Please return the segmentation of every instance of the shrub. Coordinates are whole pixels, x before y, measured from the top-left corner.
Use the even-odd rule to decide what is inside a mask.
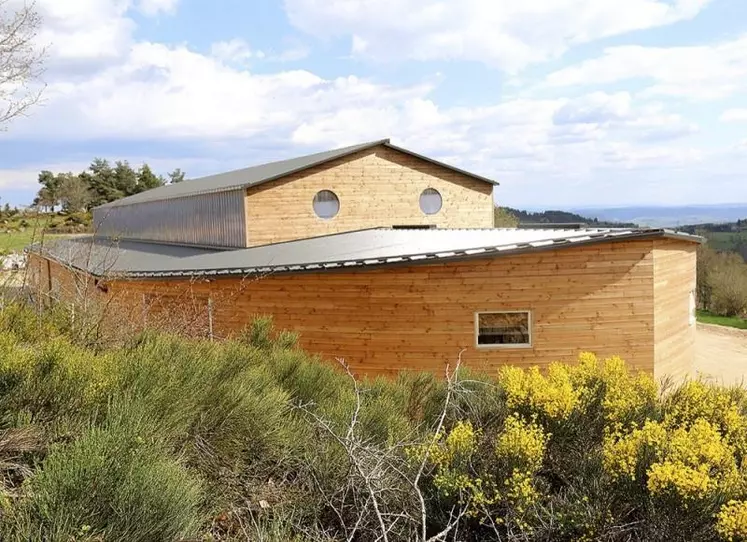
[[[329,364],[298,349],[296,334],[275,330],[270,319],[260,319],[235,341],[212,342],[147,331],[119,346],[89,348],[72,341],[64,316],[8,307],[0,313],[0,510],[3,541],[175,540],[194,535],[206,540],[375,540],[381,536],[376,508],[390,527],[389,540],[421,540],[423,515],[428,539],[459,524],[448,539],[539,542],[587,540],[627,541],[670,540],[672,533],[685,533],[690,541],[744,540],[747,487],[747,391],[692,381],[661,393],[650,375],[629,372],[621,358],[600,359],[586,352],[573,364],[554,363],[547,370],[506,368],[491,376],[463,370],[446,382],[434,375],[405,373],[394,379],[354,380],[342,364]]]
[[[700,247],[698,254],[698,297],[703,308],[719,316],[741,316],[747,312],[747,266],[739,254],[729,253],[719,253],[706,247]]]
[[[43,469],[30,479],[27,494],[4,522],[4,540],[62,540],[98,539],[115,541],[142,542],[175,540],[194,534],[201,522],[198,509],[201,498],[200,485],[179,463],[167,455],[159,444],[141,435],[150,433],[147,427],[132,421],[119,419],[101,429],[92,429],[72,444],[55,448],[45,461]]]

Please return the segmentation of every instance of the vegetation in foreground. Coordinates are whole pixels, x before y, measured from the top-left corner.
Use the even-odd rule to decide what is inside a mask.
[[[728,317],[715,315],[707,311],[699,310],[697,314],[698,321],[709,324],[718,325],[740,329],[744,329],[747,330],[747,319],[736,317]]]
[[[544,374],[507,367],[495,375],[470,374],[454,364],[447,380],[423,374],[403,374],[393,380],[354,380],[345,371],[311,357],[297,348],[294,334],[274,331],[270,321],[261,317],[236,340],[217,343],[146,332],[117,347],[79,345],[62,310],[38,316],[24,307],[6,306],[0,314],[0,538],[5,541],[144,541],[208,540],[319,541],[347,540],[578,541],[744,540],[747,535],[747,390],[690,382],[663,395],[648,375],[628,373],[621,359],[599,360],[587,353],[574,366],[555,364]]]

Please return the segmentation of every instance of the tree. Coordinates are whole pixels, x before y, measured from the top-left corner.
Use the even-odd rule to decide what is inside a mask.
[[[509,210],[505,208],[501,207],[495,207],[494,212],[494,227],[499,228],[516,228],[519,224],[519,220],[516,215]]]
[[[38,102],[42,92],[33,84],[40,77],[44,50],[36,47],[35,41],[41,22],[34,3],[24,3],[15,9],[15,3],[8,0],[0,0],[0,130],[6,128],[8,123],[17,117],[26,113],[28,109]]]
[[[49,208],[53,211],[59,200],[58,196],[60,180],[57,176],[50,171],[44,170],[38,175],[38,181],[42,186],[34,203],[36,205]]]
[[[135,171],[126,160],[115,162],[113,167],[107,159],[95,158],[86,170],[76,175],[72,173],[56,174],[49,171],[42,171],[39,175],[40,189],[34,201],[34,205],[54,211],[55,206],[62,204],[65,211],[72,212],[102,205],[122,198],[165,185],[166,181],[163,176],[155,174],[148,163],[144,163]],[[168,174],[170,182],[181,182],[185,175],[179,168]]]
[[[173,184],[185,181],[185,172],[180,169],[181,168],[177,168],[168,174],[169,180],[169,184]]]
[[[114,183],[115,190],[120,194],[116,199],[132,195],[138,192],[137,187],[137,172],[132,168],[127,160],[115,162],[115,166],[113,171]]]
[[[72,213],[86,210],[90,203],[92,198],[91,192],[85,180],[79,176],[71,173],[58,175],[61,179],[59,191],[60,202],[65,212]]]
[[[95,206],[110,202],[124,196],[117,189],[115,185],[114,172],[107,160],[99,158],[95,158],[86,172],[83,172],[80,176],[87,184],[92,193],[92,198],[91,205]]]
[[[166,183],[162,177],[155,175],[148,164],[143,164],[139,169],[137,173],[137,184],[136,188],[137,192],[141,192],[162,186]]]

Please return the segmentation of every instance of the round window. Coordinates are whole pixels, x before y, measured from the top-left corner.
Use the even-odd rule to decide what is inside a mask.
[[[432,188],[427,188],[421,193],[419,202],[421,210],[427,215],[432,215],[438,213],[442,207],[442,198],[440,193],[436,190]]]
[[[340,210],[340,203],[338,198],[334,192],[327,190],[322,190],[316,194],[313,200],[313,208],[316,215],[321,218],[326,219],[334,218]]]

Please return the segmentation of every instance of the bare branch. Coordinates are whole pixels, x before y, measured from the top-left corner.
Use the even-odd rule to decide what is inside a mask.
[[[28,109],[39,101],[43,88],[39,88],[36,84],[42,73],[42,64],[46,51],[37,46],[36,39],[41,23],[41,19],[37,11],[35,2],[26,2],[15,11],[11,10],[9,0],[0,0],[0,130],[4,129],[11,120],[27,113]]]

